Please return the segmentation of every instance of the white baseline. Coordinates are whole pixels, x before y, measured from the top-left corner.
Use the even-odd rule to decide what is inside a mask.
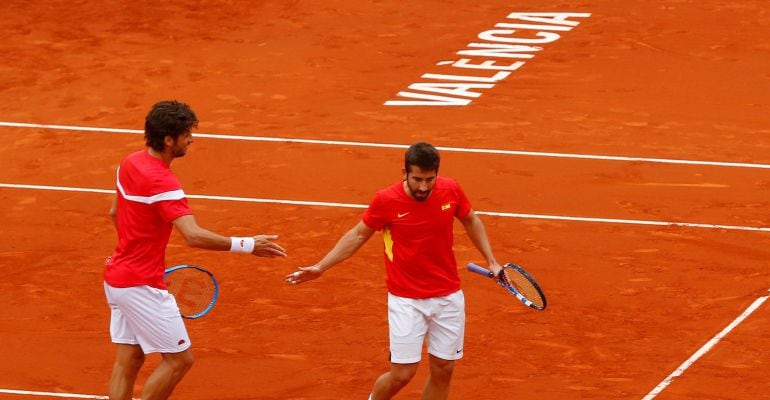
[[[450,152],[472,153],[519,156],[601,160],[612,161],[655,163],[694,165],[743,168],[770,169],[770,164],[674,159],[603,155],[527,151],[477,148],[437,146],[438,150]],[[385,143],[327,140],[254,136],[207,133],[200,133],[194,132],[193,137],[198,138],[229,140],[313,144],[318,145],[406,149],[410,145]],[[42,124],[0,121],[0,127],[48,129],[55,130],[108,133],[137,134],[144,134],[143,130],[62,125]]]

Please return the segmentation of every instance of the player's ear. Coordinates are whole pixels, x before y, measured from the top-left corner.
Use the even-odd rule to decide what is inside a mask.
[[[402,180],[407,180],[407,174],[406,169],[402,168]]]
[[[165,147],[172,147],[174,144],[174,140],[172,136],[168,135],[167,134],[164,138],[164,141]]]

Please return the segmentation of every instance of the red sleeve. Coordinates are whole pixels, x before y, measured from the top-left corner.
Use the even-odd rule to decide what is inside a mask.
[[[455,191],[457,198],[457,206],[455,210],[455,216],[460,219],[464,219],[470,212],[472,208],[471,204],[460,185],[455,182]]]
[[[161,201],[157,203],[157,208],[164,221],[169,223],[182,216],[192,214],[192,210],[189,206],[186,197],[178,200],[171,200]]]
[[[157,210],[165,222],[171,222],[179,217],[193,213],[183,192],[182,197],[178,199],[174,199],[164,200],[157,202]],[[182,191],[180,182],[176,176],[168,172],[157,178],[153,183],[152,194],[159,193]]]
[[[362,216],[361,218],[365,225],[370,228],[379,231],[387,224],[387,212],[381,197],[381,193],[378,192],[374,197],[369,206]]]

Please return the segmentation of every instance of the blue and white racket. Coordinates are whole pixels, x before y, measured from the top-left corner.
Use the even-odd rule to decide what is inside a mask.
[[[217,281],[213,274],[204,268],[195,265],[187,264],[183,264],[166,269],[164,280],[170,293],[174,295],[182,317],[190,319],[194,319],[202,317],[212,310],[218,298],[219,286]]]
[[[548,304],[546,298],[540,287],[531,275],[519,266],[508,263],[504,265],[499,275],[495,276],[493,272],[487,269],[470,262],[466,267],[469,271],[495,279],[497,283],[504,287],[513,294],[525,305],[537,310],[544,310]]]

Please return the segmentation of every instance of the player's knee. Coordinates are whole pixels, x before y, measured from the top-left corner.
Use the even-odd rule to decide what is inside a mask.
[[[194,359],[191,351],[185,351],[185,352],[174,354],[174,357],[168,357],[167,360],[176,373],[185,373],[191,369],[194,363]]]
[[[186,371],[192,368],[193,365],[195,360],[191,352],[188,351],[182,359],[181,361],[183,365],[182,366],[185,370]]]
[[[397,387],[402,387],[409,383],[415,375],[417,370],[417,365],[415,364],[413,365],[400,365],[391,369],[390,374],[392,384]]]
[[[452,376],[454,367],[454,361],[440,360],[436,359],[432,360],[430,368],[431,377],[436,380],[450,380]]]
[[[135,371],[141,368],[145,360],[145,355],[137,345],[137,347],[129,346],[122,346],[124,347],[119,347],[118,354],[116,358],[116,366],[127,371]]]
[[[139,369],[143,365],[145,360],[145,356],[144,353],[140,352],[139,353],[132,355],[127,361],[128,366],[133,369]]]

